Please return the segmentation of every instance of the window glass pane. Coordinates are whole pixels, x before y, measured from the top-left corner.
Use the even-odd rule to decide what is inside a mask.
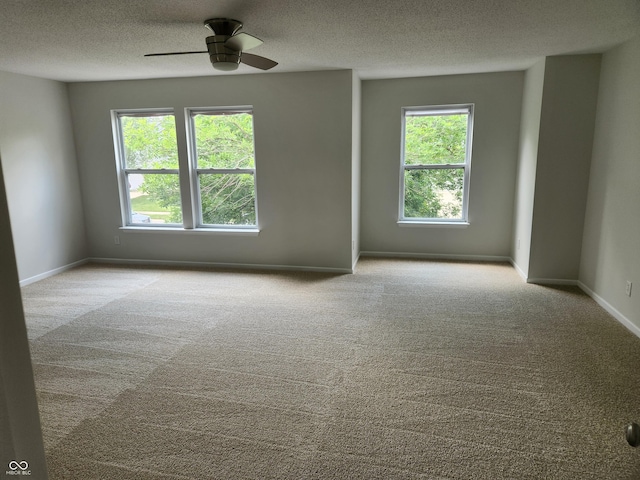
[[[462,205],[464,178],[464,168],[454,169],[431,169],[405,170],[404,177],[405,184],[404,217],[409,218],[452,219],[462,219]]]
[[[199,183],[202,211],[202,224],[217,225],[256,225],[254,176],[250,174],[199,174]]]
[[[193,120],[194,124],[197,161],[197,168],[214,168],[223,169],[246,168],[254,168],[253,120],[251,113],[230,113],[226,114],[193,114]]]
[[[453,114],[449,115],[405,115],[405,142],[404,161],[406,165],[450,164],[465,163],[465,156],[468,114]]]
[[[129,189],[132,223],[137,224],[143,224],[182,223],[181,200],[180,196],[179,179],[178,174],[128,174],[127,178]]]
[[[175,123],[173,115],[152,116],[120,116],[125,155],[125,168],[134,169],[178,169],[178,162]]]

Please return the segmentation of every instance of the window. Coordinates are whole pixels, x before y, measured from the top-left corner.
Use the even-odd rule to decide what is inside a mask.
[[[178,229],[209,228],[256,229],[257,220],[253,118],[251,108],[233,109],[186,109],[187,147],[179,147],[174,110],[164,109],[133,111],[116,111],[112,113],[123,222],[123,226]],[[188,152],[187,158],[180,158],[179,152]]]
[[[473,116],[473,105],[456,105],[454,106],[420,107],[403,108],[403,136],[400,209],[399,218],[400,222],[428,223],[467,223]]]
[[[117,125],[116,134],[120,165],[121,199],[125,224],[130,225],[158,223],[182,224],[182,213],[180,197],[178,152],[176,138],[175,118],[171,111],[156,111],[121,113],[116,116]]]
[[[195,204],[199,207],[197,224],[201,226],[208,225],[243,225],[256,226],[255,158],[254,153],[253,120],[251,110],[189,110],[191,138],[190,152],[194,166],[194,191],[196,195]]]

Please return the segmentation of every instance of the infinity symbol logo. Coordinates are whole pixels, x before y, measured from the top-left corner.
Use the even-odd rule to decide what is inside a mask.
[[[24,471],[28,469],[29,465],[27,461],[18,462],[16,461],[10,461],[8,465],[9,469],[14,470],[14,471],[19,469]]]

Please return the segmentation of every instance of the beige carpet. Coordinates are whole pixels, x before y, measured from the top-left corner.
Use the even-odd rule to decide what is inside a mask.
[[[525,284],[509,265],[363,259],[354,275],[278,272],[148,269],[89,265],[23,288],[50,479],[640,479],[640,452],[626,445],[622,429],[627,421],[640,419],[640,341],[576,288],[551,288]]]

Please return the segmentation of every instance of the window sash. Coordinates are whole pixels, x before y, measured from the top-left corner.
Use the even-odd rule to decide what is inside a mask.
[[[255,178],[253,172],[224,171],[207,169],[205,172],[197,174],[197,195],[200,208],[200,214],[198,226],[206,228],[217,227],[243,229],[241,228],[255,229],[257,222],[257,201],[255,185]],[[231,197],[235,191],[243,191],[239,188],[239,184],[242,180],[240,177],[249,175],[252,179],[252,183],[250,191],[244,191],[245,198],[250,197],[250,204],[245,206],[237,212],[237,216],[226,217],[226,221],[206,221],[205,216],[205,210],[202,200],[203,186],[202,181],[203,177],[239,177],[237,181],[231,180],[233,185],[231,191],[222,189],[214,192]],[[219,217],[220,211],[216,209],[212,212],[206,212],[207,217],[213,215]],[[242,217],[247,215],[253,221],[246,224]],[[230,197],[224,203],[222,208],[232,202]]]
[[[171,227],[182,226],[183,222],[176,222],[164,221],[164,223],[151,222],[144,222],[134,221],[133,214],[148,216],[152,218],[155,215],[160,217],[171,214],[169,210],[149,212],[141,212],[134,210],[133,206],[131,202],[132,198],[132,193],[130,175],[161,175],[171,177],[175,177],[176,183],[179,189],[180,179],[179,170],[160,170],[138,169],[129,169],[124,172],[125,177],[126,199],[126,205],[127,211],[122,213],[127,217],[125,224],[138,227]],[[182,210],[182,206],[180,201],[177,202],[180,207],[180,218],[184,221],[184,213]]]

